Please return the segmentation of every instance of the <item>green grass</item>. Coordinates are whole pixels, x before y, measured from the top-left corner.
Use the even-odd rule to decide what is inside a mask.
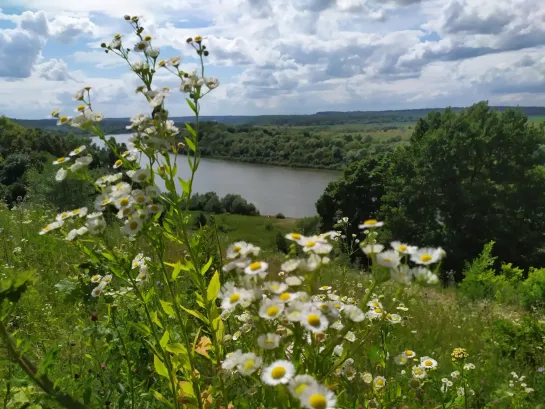
[[[545,116],[541,115],[543,116],[528,116],[529,122],[534,123],[540,123],[545,121]]]

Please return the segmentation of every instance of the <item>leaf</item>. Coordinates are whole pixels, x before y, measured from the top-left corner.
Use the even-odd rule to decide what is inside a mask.
[[[164,328],[158,317],[158,315],[157,311],[153,311],[152,316],[152,322],[154,323],[162,329]]]
[[[189,182],[184,180],[185,179],[179,178],[178,179],[180,184],[183,190],[186,194],[189,194]]]
[[[167,330],[166,329],[160,341],[160,343],[161,347],[165,348],[165,347],[168,343],[170,339],[169,331]]]
[[[182,305],[179,306],[184,310],[184,311],[193,316],[197,318],[203,322],[203,323],[208,324],[209,322],[207,318],[201,313],[198,311],[190,309],[187,308]]]
[[[205,265],[201,267],[201,275],[205,275],[206,273],[209,269],[213,261],[212,257],[210,257],[208,261]]]
[[[197,402],[196,397],[193,386],[190,382],[186,381],[179,381],[179,401],[184,404],[185,407],[193,408]]]
[[[172,281],[176,280],[183,268],[183,266],[179,261],[172,267],[174,267],[171,276]]]
[[[194,137],[196,137],[196,134],[197,136],[195,129],[190,125],[192,124],[186,123],[185,124],[186,128],[190,134]]]
[[[187,351],[186,347],[182,344],[178,343],[173,343],[165,346],[165,349],[169,352],[175,354],[187,355]]]
[[[220,282],[220,278],[219,273],[220,272],[216,271],[211,279],[207,289],[207,302],[211,302],[215,301],[218,295],[220,288],[221,283]]]
[[[4,279],[0,281],[0,303],[3,299],[7,299],[12,302],[17,302],[23,293],[26,291],[27,287],[31,281],[34,271],[27,271],[17,275],[13,278],[9,279]]]
[[[103,257],[110,261],[114,262],[116,261],[115,257],[112,254],[104,252],[102,253],[101,253]]]
[[[136,323],[131,323],[130,325],[144,336],[149,336],[151,333],[151,329],[147,326],[144,324],[140,322]]]
[[[194,103],[188,98],[186,98],[186,100],[189,106],[196,115],[197,113],[197,109]]]
[[[192,152],[196,152],[196,148],[195,144],[190,138],[186,137],[185,136],[185,141],[187,145],[190,149]]]
[[[201,355],[206,357],[206,358],[210,359],[208,352],[211,348],[212,344],[211,339],[206,336],[202,336],[199,340],[198,344],[194,347],[194,351]]]
[[[160,299],[160,303],[163,309],[163,310],[168,316],[173,317],[176,315],[172,306],[172,303],[161,300]]]
[[[154,397],[159,401],[169,406],[167,407],[174,408],[173,404],[168,401],[160,392],[153,390]]]
[[[170,377],[166,365],[161,361],[157,355],[154,355],[154,366],[156,373],[157,373],[161,376],[166,377],[164,378],[170,379]]]

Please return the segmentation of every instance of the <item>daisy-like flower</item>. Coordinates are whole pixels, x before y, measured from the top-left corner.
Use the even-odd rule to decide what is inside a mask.
[[[262,373],[261,378],[265,384],[272,386],[282,384],[287,384],[293,377],[295,373],[295,369],[294,365],[290,362],[285,360],[279,360],[274,362],[269,366],[263,369]]]
[[[357,372],[353,366],[354,362],[352,358],[348,358],[343,364],[341,369],[341,373],[349,380],[353,380],[357,373]]]
[[[137,219],[138,220],[143,223],[148,220],[149,216],[147,209],[138,209],[135,214],[132,215],[132,217]]]
[[[276,348],[280,345],[279,344],[281,338],[279,334],[273,333],[266,333],[268,334],[263,334],[258,337],[257,341],[259,346],[263,349],[267,350],[271,350]]]
[[[58,165],[69,161],[71,159],[68,157],[61,157],[57,159],[53,162],[54,165]]]
[[[42,229],[39,234],[42,235],[48,233],[53,230],[60,228],[64,223],[64,221],[63,220],[59,220],[49,224]]]
[[[246,289],[234,287],[231,283],[227,283],[222,289],[218,298],[222,299],[221,307],[225,310],[231,310],[235,308],[239,304],[243,305],[247,305],[252,302],[253,297],[250,291],[246,290]]]
[[[363,229],[376,228],[383,226],[384,222],[380,222],[375,219],[374,219],[365,220],[365,221],[357,227],[359,227],[359,229]]]
[[[120,196],[114,201],[114,205],[115,205],[117,209],[121,210],[132,206],[134,202],[134,198],[128,195],[126,196]]]
[[[75,149],[69,153],[69,156],[75,156],[79,154],[85,150],[87,146],[83,145]]]
[[[436,274],[433,274],[431,271],[424,267],[415,267],[410,270],[411,274],[415,279],[418,283],[425,284],[434,284],[438,283],[439,280]]]
[[[371,319],[377,319],[382,317],[385,313],[385,312],[382,308],[378,307],[373,307],[375,308],[370,308],[369,312],[368,310],[367,316]]]
[[[298,233],[290,233],[286,235],[285,234],[285,238],[289,240],[297,242],[299,244],[300,244],[306,240],[306,237]]]
[[[161,192],[159,188],[155,186],[147,186],[145,189],[145,191],[146,195],[153,199],[155,199],[159,197]]]
[[[384,248],[384,246],[380,244],[371,244],[362,247],[362,250],[366,255],[380,253]]]
[[[264,285],[266,289],[275,294],[280,294],[284,292],[288,289],[288,285],[284,283],[274,281],[272,282],[265,282]]]
[[[396,251],[392,250],[388,250],[377,254],[376,259],[378,265],[389,268],[394,268],[400,265],[400,257],[398,253]]]
[[[303,252],[309,252],[311,251],[317,254],[326,254],[330,253],[333,247],[328,243],[318,237],[314,236],[306,239],[300,243],[303,247]]]
[[[408,266],[404,264],[390,270],[391,277],[393,281],[397,282],[404,285],[410,285],[412,281],[412,273]]]
[[[433,264],[440,260],[442,254],[441,249],[433,248],[423,248],[418,250],[411,254],[410,259],[417,264],[426,265]]]
[[[300,319],[300,323],[308,330],[314,332],[323,332],[328,327],[329,323],[327,319],[318,309],[313,308],[309,308],[303,312]]]
[[[333,350],[333,354],[339,356],[339,357],[342,356],[344,349],[343,345],[341,344],[339,344],[335,346]]]
[[[163,206],[158,204],[153,203],[149,205],[148,204],[147,211],[151,214],[157,214],[163,212]]]
[[[458,378],[460,376],[460,372],[459,371],[455,371],[451,373],[451,377],[454,379]]]
[[[91,282],[94,283],[99,283],[101,281],[102,277],[103,276],[96,274],[98,275],[93,275],[91,278]]]
[[[55,178],[57,182],[60,182],[66,179],[68,172],[66,169],[60,168],[56,174]]]
[[[421,367],[427,369],[432,369],[437,367],[437,361],[430,357],[426,356],[425,356],[421,358]]]
[[[402,322],[402,318],[400,315],[396,314],[388,314],[390,313],[386,314],[386,319],[393,324],[398,324]]]
[[[144,283],[148,281],[149,280],[149,276],[148,267],[146,266],[142,266],[140,269],[135,281],[140,283]]]
[[[281,270],[288,273],[294,271],[298,268],[300,264],[300,260],[292,259],[291,259],[281,264]]]
[[[81,236],[82,236],[88,233],[89,231],[89,229],[85,226],[80,227],[82,228],[77,229],[78,235]]]
[[[300,396],[300,401],[302,406],[307,409],[336,409],[337,401],[334,393],[325,387],[317,383],[314,384],[309,386],[304,389]]]
[[[83,207],[81,208],[75,209],[71,211],[72,216],[86,217],[84,216],[86,216],[88,212],[88,208],[87,207]]]
[[[290,302],[298,298],[298,294],[297,293],[283,292],[282,293],[278,295],[277,300],[281,302],[286,303]]]
[[[272,320],[277,318],[281,315],[284,310],[284,304],[277,301],[272,300],[268,299],[264,299],[261,304],[259,312],[260,317],[268,320]]]
[[[395,356],[394,358],[394,362],[398,365],[405,365],[408,361],[408,359],[402,354]]]
[[[115,169],[116,169],[122,166],[123,164],[122,160],[120,159],[119,159],[115,161],[112,167]]]
[[[367,305],[370,309],[374,308],[378,308],[377,307],[382,309],[383,307],[381,303],[378,298],[375,298],[371,300],[367,303]]]
[[[148,203],[149,201],[149,197],[142,190],[136,189],[131,192],[131,196],[133,197],[135,203],[139,205],[143,205]]]
[[[299,322],[303,316],[304,311],[308,308],[305,304],[296,301],[296,302],[291,303],[286,309],[286,311],[285,316],[288,321],[295,322]]]
[[[365,318],[365,314],[359,307],[352,305],[345,305],[342,310],[344,315],[349,319],[354,322],[360,322],[364,320]]]
[[[253,353],[245,353],[240,356],[239,361],[237,367],[238,371],[243,375],[247,376],[252,374],[260,368],[262,364],[262,358]]]
[[[132,174],[131,179],[135,182],[142,183],[148,181],[151,177],[151,171],[148,169],[142,169],[138,170]]]
[[[127,234],[128,235],[134,235],[138,233],[142,227],[142,223],[139,220],[135,219],[131,219],[126,222],[122,229],[123,233]]]
[[[113,278],[113,276],[111,275],[105,275],[101,280],[101,284],[103,284],[105,286],[111,282]]]
[[[250,265],[245,268],[244,272],[249,275],[255,275],[263,273],[266,273],[268,268],[268,264],[269,263],[256,261],[256,262],[251,263]]]
[[[352,331],[348,331],[345,336],[344,339],[345,339],[350,342],[354,342],[356,341],[356,337],[354,333]]]
[[[286,277],[285,281],[288,286],[295,287],[301,285],[303,281],[302,278],[301,278],[297,276],[289,276],[291,277]]]
[[[234,259],[238,257],[243,256],[247,254],[248,243],[247,243],[243,241],[239,241],[232,244],[228,247],[227,252],[227,258],[232,259]]]
[[[289,383],[289,390],[293,397],[299,398],[302,394],[308,387],[317,385],[316,380],[312,376],[308,375],[296,375]]]
[[[73,216],[72,212],[70,211],[65,211],[67,212],[63,212],[57,215],[56,218],[57,221],[64,220]]]
[[[119,219],[123,219],[133,215],[133,214],[136,210],[136,208],[131,204],[130,206],[120,209],[118,213],[117,212],[117,216]],[[141,218],[137,218],[135,219],[141,222],[143,221]]]
[[[386,384],[386,380],[384,377],[380,376],[376,376],[373,382],[374,387],[378,390],[383,388]]]
[[[128,183],[124,182],[120,182],[112,186],[109,189],[112,196],[117,197],[123,195],[127,195],[131,193],[132,189],[130,185]]]
[[[104,286],[100,285],[99,285],[93,289],[91,293],[92,297],[94,297],[95,298],[100,296],[104,291]]]
[[[412,359],[416,357],[417,356],[415,352],[412,350],[408,349],[404,351],[403,351],[402,355],[406,358],[408,359]]]
[[[464,370],[473,370],[475,369],[475,365],[471,363],[468,363],[464,365]],[[523,380],[523,378],[522,376],[520,380]]]
[[[77,229],[72,229],[67,235],[65,238],[66,241],[72,241],[77,238],[78,234],[78,233]]]
[[[219,85],[219,79],[218,79],[214,77],[205,77],[205,85],[211,90],[217,88]]]
[[[361,375],[362,380],[366,383],[369,384],[373,382],[373,377],[371,373],[367,372],[363,373]]]
[[[76,164],[83,166],[88,166],[91,162],[92,164],[93,159],[91,155],[85,155],[87,156],[83,156],[76,159]]]
[[[426,376],[426,371],[423,367],[419,366],[413,366],[412,369],[412,376],[416,379],[424,379]]]
[[[238,350],[233,352],[226,355],[226,359],[222,362],[222,368],[227,370],[231,370],[235,368],[240,362],[240,360],[242,356],[243,355],[241,350],[240,349]]]
[[[396,251],[402,254],[411,254],[415,252],[418,248],[415,246],[411,246],[407,244],[403,243],[399,241],[394,241],[390,243],[392,248]]]

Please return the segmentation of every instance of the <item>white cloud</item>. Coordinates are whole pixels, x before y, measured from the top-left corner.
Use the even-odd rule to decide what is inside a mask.
[[[66,63],[61,59],[59,60],[55,59],[51,59],[43,63],[36,65],[36,71],[40,77],[50,81],[66,81],[73,78],[71,76],[68,72],[68,68]]]

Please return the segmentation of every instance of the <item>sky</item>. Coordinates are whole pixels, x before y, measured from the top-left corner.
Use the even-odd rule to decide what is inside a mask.
[[[182,55],[182,68],[193,69],[197,62],[185,38],[201,35],[210,52],[206,62],[206,74],[219,78],[221,85],[202,102],[202,114],[211,115],[309,114],[319,111],[342,111],[403,109],[470,105],[481,100],[488,100],[491,105],[545,105],[545,1],[538,0],[121,0],[0,0],[0,115],[31,119],[46,118],[54,108],[73,115],[76,104],[71,95],[84,86],[92,86],[93,108],[109,117],[126,117],[150,110],[143,96],[133,92],[140,83],[123,60],[100,49],[101,42],[109,42],[116,33],[122,34],[126,46],[137,43],[123,15],[137,15],[155,47],[160,47],[162,59]],[[172,116],[189,115],[176,77],[163,70],[156,75],[156,87],[168,86],[171,90],[166,103]]]

